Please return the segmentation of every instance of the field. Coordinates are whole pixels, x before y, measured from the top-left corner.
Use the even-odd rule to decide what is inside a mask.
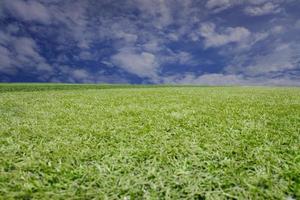
[[[106,85],[10,84],[1,84],[0,89],[0,199],[185,199],[300,199],[300,88],[274,87],[198,87]]]

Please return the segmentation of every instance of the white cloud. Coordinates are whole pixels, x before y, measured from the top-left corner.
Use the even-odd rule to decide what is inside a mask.
[[[156,59],[155,55],[152,54],[148,52],[144,52],[138,53],[131,49],[121,49],[119,52],[111,57],[111,62],[115,65],[124,69],[129,72],[137,75],[141,77],[145,77],[154,78],[156,77],[156,71],[159,66],[159,65]]]
[[[83,49],[89,49],[91,44],[96,38],[98,27],[94,25],[89,27],[89,21],[87,15],[88,1],[70,1],[58,1],[60,3],[48,6],[53,18],[53,23],[61,27],[65,27],[61,31],[57,40],[64,45],[69,45],[70,38],[76,42],[78,48]]]
[[[179,51],[177,58],[178,56],[179,64],[189,64],[193,59],[190,53],[182,51],[180,53]]]
[[[198,75],[190,74],[184,74],[180,76],[173,76],[165,77],[163,80],[164,83],[186,84],[209,85],[268,85],[289,86],[300,86],[300,81],[291,77],[287,76],[277,77],[267,77],[269,76],[263,77],[249,77],[241,75],[233,74],[229,74],[215,73],[213,74],[207,74],[196,76]]]
[[[33,21],[45,24],[50,24],[51,22],[51,18],[50,14],[47,9],[44,5],[36,1],[28,1],[8,0],[4,0],[3,5],[4,3],[4,6],[10,13],[12,15],[23,21]]]
[[[268,0],[208,0],[205,6],[206,6],[206,8],[211,10],[216,13],[227,9],[237,5],[246,4],[256,5],[261,4],[267,1]]]
[[[94,55],[89,51],[83,50],[85,51],[81,51],[78,57],[79,59],[84,60],[95,60],[96,59]]]
[[[56,82],[83,83],[128,83],[128,80],[121,76],[117,74],[105,74],[105,72],[101,70],[95,71],[90,71],[86,70],[84,66],[78,67],[73,67],[62,65],[56,66],[56,67],[58,71],[59,69],[59,74],[58,74],[54,76],[50,79],[50,82]]]
[[[153,1],[145,0],[134,0],[137,4],[139,9],[145,14],[150,16],[150,17],[155,19],[152,21],[155,27],[159,29],[163,29],[165,27],[169,25],[173,22],[172,12],[170,8],[171,7],[170,2],[171,1],[163,0],[151,0]]]
[[[38,46],[33,39],[26,37],[16,37],[6,33],[0,31],[0,71],[5,73],[12,74],[16,73],[19,70],[23,70],[25,69],[29,71],[36,72],[34,71],[44,72],[50,74],[53,70],[51,66],[50,66],[42,55],[40,55]],[[6,48],[7,46],[11,47],[10,49]]]
[[[241,73],[252,76],[265,75],[272,73],[277,73],[286,72],[290,70],[300,69],[300,58],[298,52],[300,52],[300,48],[299,44],[287,43],[276,43],[270,47],[269,51],[263,54],[253,55],[244,54],[246,55],[238,55],[234,57],[232,63],[227,67],[225,69],[226,72],[237,74],[237,73]]]
[[[284,31],[284,27],[280,25],[278,25],[276,26],[271,29],[271,33],[276,34],[283,33]]]
[[[273,14],[281,12],[282,10],[279,6],[279,5],[269,2],[262,5],[253,6],[249,6],[244,9],[245,13],[251,16],[260,16],[269,14]]]
[[[227,46],[226,49],[220,49],[218,54],[228,57],[230,57],[232,61],[233,59],[231,58],[236,57],[244,57],[241,55],[246,52],[250,53],[255,44],[259,46],[263,43],[267,41],[272,37],[274,38],[276,37],[280,37],[279,33],[280,34],[285,33],[286,29],[281,25],[276,25],[270,28],[267,28],[261,32],[252,32],[250,36],[241,41],[236,45],[232,46]],[[252,55],[248,55],[249,58],[254,56],[253,55],[252,53]],[[270,47],[269,50],[273,50]],[[252,52],[253,54],[255,51]]]
[[[299,53],[300,47],[296,48],[289,44],[282,44],[278,46],[272,51],[272,52],[266,55],[260,55],[253,57],[253,64],[245,68],[245,72],[249,74],[260,74],[270,72],[275,72],[279,71],[292,69],[300,67],[294,62],[298,59],[295,52],[298,51]]]
[[[280,12],[282,8],[279,8],[279,3],[284,2],[284,0],[274,0],[270,1],[266,0],[208,0],[206,4],[206,8],[216,13],[220,12],[229,8],[240,5],[245,6],[247,6],[244,10],[247,14],[252,15],[262,15],[267,14]]]
[[[173,33],[171,33],[167,35],[168,37],[171,41],[178,41],[179,37],[179,34]]]
[[[208,0],[206,4],[206,8],[210,9],[214,9],[217,12],[225,9],[231,7],[234,2],[234,0]]]
[[[6,48],[0,45],[0,72],[2,72],[10,74],[14,74],[15,72],[15,68],[12,68],[10,67],[12,63],[11,56],[12,56],[9,50]]]
[[[79,79],[79,81],[86,80],[88,79],[90,75],[89,74],[86,70],[82,69],[76,69],[74,70],[71,71],[72,74],[70,75],[78,81]]]
[[[234,43],[243,41],[247,39],[251,34],[251,32],[247,29],[243,27],[236,27],[234,28],[230,27],[225,29],[222,33],[217,33],[215,24],[211,23],[203,23],[201,26],[200,31],[200,35],[205,38],[204,43],[206,48],[213,47],[217,47],[225,45],[229,43]]]
[[[23,37],[18,37],[20,38],[16,38],[16,40],[12,41],[13,44],[16,52],[19,56],[20,57],[28,58],[32,59],[34,58],[37,60],[43,60],[40,56],[36,49],[38,49],[36,43],[31,38]]]
[[[122,31],[121,32],[117,32],[116,34],[116,38],[118,38],[122,39],[127,42],[130,43],[135,43],[137,41],[138,37],[137,35],[129,33],[126,33]]]
[[[259,32],[255,33],[251,33],[251,35],[238,43],[237,45],[231,46],[225,46],[227,47],[219,50],[219,55],[221,55],[229,58],[232,60],[233,57],[240,57],[243,53],[251,51],[254,45],[267,39],[270,35],[270,33],[268,32]]]
[[[195,42],[199,40],[199,34],[196,32],[191,32],[188,36],[190,40],[191,38],[191,41]]]
[[[293,26],[297,29],[300,29],[300,19],[295,22],[295,26]]]
[[[16,33],[20,30],[19,26],[18,26],[15,24],[9,24],[6,28],[7,32],[10,33]]]
[[[152,52],[157,52],[163,50],[163,46],[162,48],[163,45],[161,45],[160,46],[159,41],[155,40],[151,40],[151,41],[146,42],[148,43],[143,44],[143,48],[147,51]]]
[[[190,66],[194,66],[200,63],[196,60],[192,54],[186,51],[180,51],[174,52],[170,50],[169,51],[167,55],[160,56],[162,57],[160,59],[162,63],[174,63],[182,65]]]

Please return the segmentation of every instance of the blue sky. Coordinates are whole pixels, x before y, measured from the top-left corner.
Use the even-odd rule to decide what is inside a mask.
[[[0,0],[0,82],[49,82],[94,83],[173,84],[246,85],[300,85],[300,0],[138,0]]]

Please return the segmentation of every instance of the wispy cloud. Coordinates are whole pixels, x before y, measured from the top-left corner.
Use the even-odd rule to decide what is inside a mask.
[[[274,76],[263,76],[255,77],[247,76],[236,74],[226,74],[218,73],[220,74],[215,73],[211,74],[207,74],[196,76],[198,75],[192,74],[186,74],[179,76],[164,77],[164,83],[188,84],[213,85],[250,85],[248,86],[262,85],[271,86],[269,85],[286,86],[300,86],[300,82],[298,81],[296,77],[286,76],[280,76],[282,77]]]
[[[200,31],[200,35],[205,38],[204,43],[206,48],[211,47],[217,47],[225,45],[229,43],[235,43],[240,42],[248,38],[251,34],[251,32],[247,29],[243,27],[229,27],[224,30],[220,33],[216,31],[216,25],[212,23],[203,23],[201,26]]]
[[[236,58],[236,61],[226,68],[227,71],[233,73],[241,73],[254,76],[257,75],[261,75],[268,74],[272,72],[278,72],[283,73],[290,70],[300,69],[300,59],[299,55],[300,49],[300,45],[296,44],[286,43],[280,43],[273,49],[269,50],[269,52],[262,55],[259,54],[246,59],[247,60]]]
[[[35,41],[28,37],[16,37],[6,33],[0,31],[0,42],[1,46],[0,47],[1,56],[0,63],[0,69],[3,73],[14,74],[18,71],[29,71],[36,72],[36,70],[40,72],[51,72],[52,70],[51,66],[47,62],[45,58],[39,53],[39,49]]]
[[[148,52],[142,52],[140,53],[135,51],[131,49],[121,49],[117,54],[112,56],[111,59],[112,63],[116,65],[121,67],[131,73],[135,74],[139,76],[144,77],[156,78],[156,71],[159,66],[159,65],[157,61],[155,55],[152,54]]]
[[[267,3],[261,5],[255,6],[249,6],[244,9],[245,13],[250,15],[253,16],[258,16],[270,14],[275,14],[281,12],[282,10],[278,4],[275,4],[271,2],[267,2]]]
[[[42,4],[36,1],[31,0],[29,1],[25,1],[21,0],[19,1],[3,0],[3,4],[5,7],[10,13],[12,15],[22,21],[27,21],[36,22],[44,24],[50,24],[51,22],[51,16],[46,7]]]

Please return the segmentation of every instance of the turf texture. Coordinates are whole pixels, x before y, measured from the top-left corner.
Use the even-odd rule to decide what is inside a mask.
[[[300,88],[274,87],[221,87],[131,86],[93,85],[25,84],[0,84],[0,199],[120,199],[124,200],[135,199],[300,199]]]

